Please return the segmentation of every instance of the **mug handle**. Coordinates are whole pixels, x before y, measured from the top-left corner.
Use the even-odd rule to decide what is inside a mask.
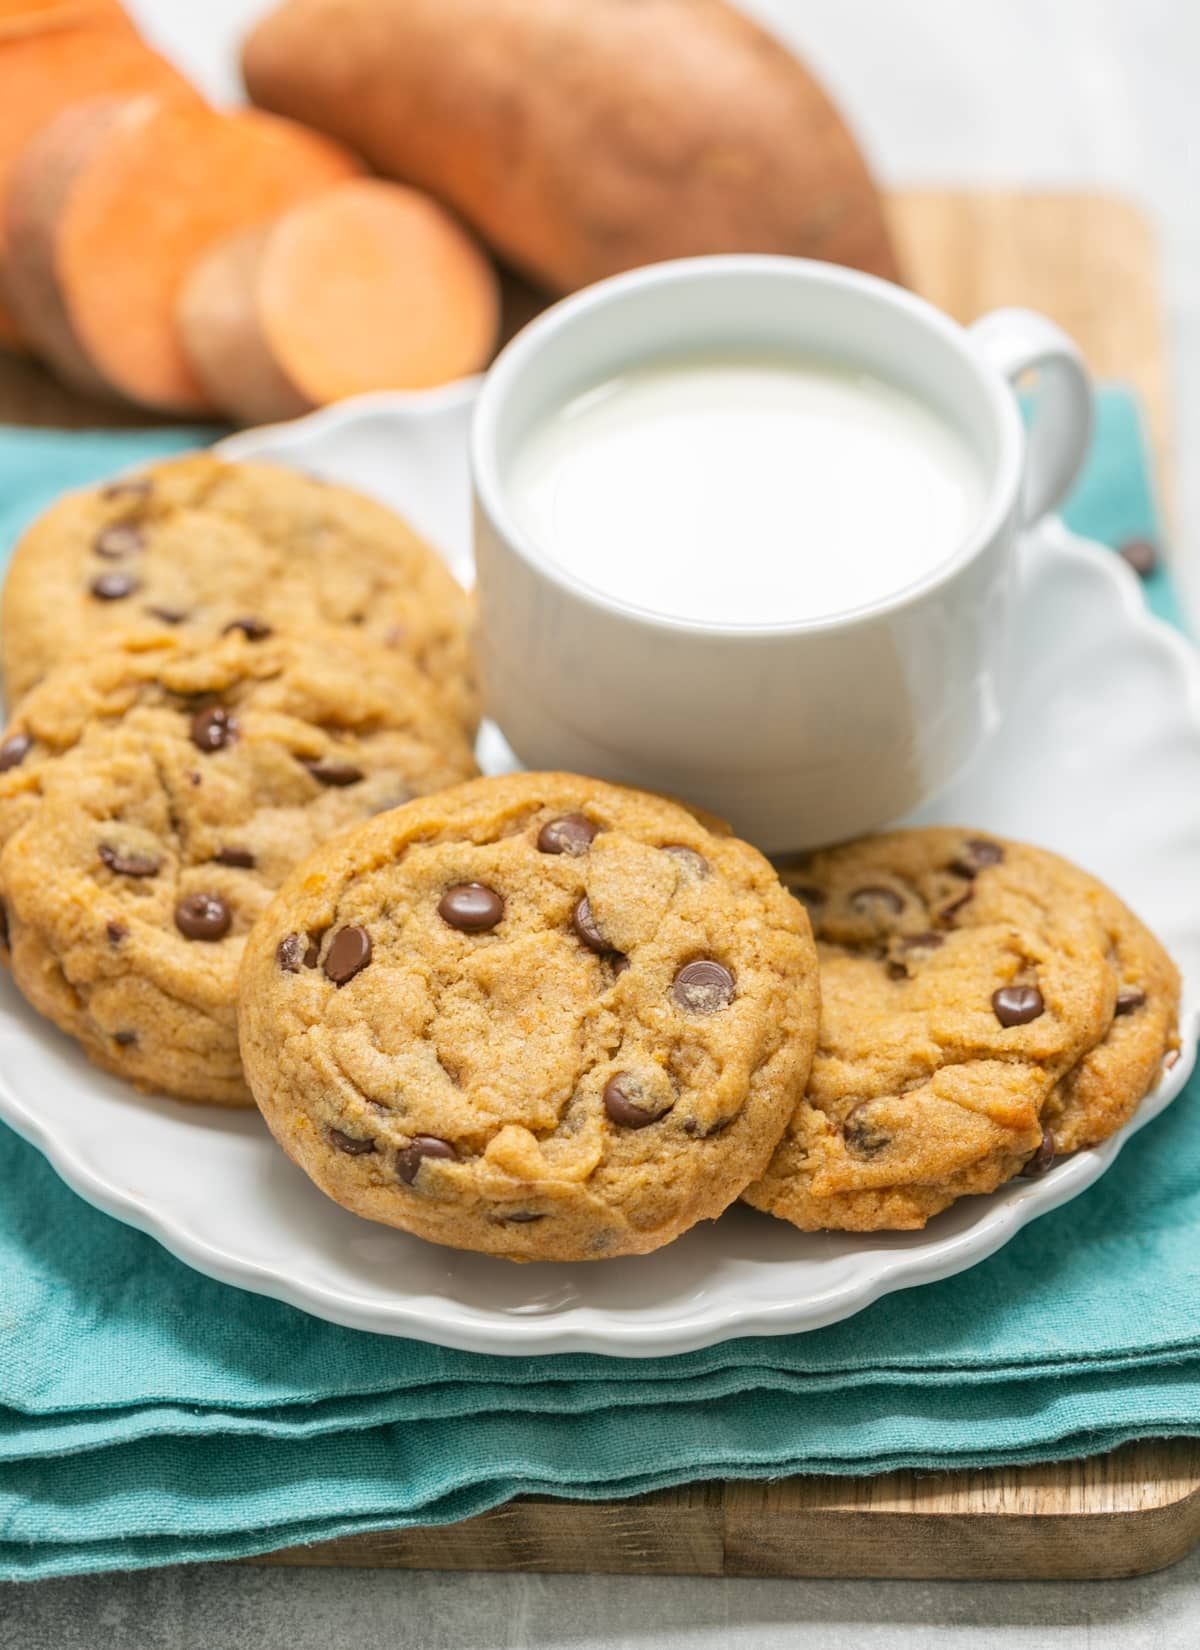
[[[1094,417],[1093,391],[1089,374],[1079,349],[1064,331],[1039,313],[1019,308],[1005,308],[988,313],[970,326],[968,333],[985,358],[1015,386],[1025,373],[1037,374],[1033,421],[1027,436],[1027,456],[1021,504],[1023,526],[1030,526],[1056,507],[1068,493],[1080,473],[1091,439]]]

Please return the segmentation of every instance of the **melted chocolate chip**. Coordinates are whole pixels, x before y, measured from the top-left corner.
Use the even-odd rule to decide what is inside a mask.
[[[1050,1128],[1046,1127],[1038,1148],[1025,1164],[1021,1172],[1025,1178],[1039,1178],[1047,1172],[1055,1161],[1056,1152],[1054,1136]]]
[[[318,965],[321,944],[327,931],[325,928],[318,930],[310,930],[308,934],[308,944],[304,954],[303,962],[305,967],[314,968]]]
[[[324,964],[324,971],[328,979],[338,987],[344,986],[370,963],[372,956],[372,944],[370,936],[364,928],[358,925],[350,925],[339,930],[335,935],[328,949]]]
[[[601,955],[607,954],[613,949],[598,928],[591,909],[589,900],[585,894],[577,903],[572,916],[572,927],[579,940],[590,950]]]
[[[671,986],[671,993],[677,1005],[688,1014],[706,1015],[719,1011],[731,1003],[735,994],[735,981],[729,970],[719,963],[709,959],[702,959],[687,964],[678,972]]]
[[[130,1030],[120,1030],[114,1034],[114,1041],[118,1046],[127,1047],[135,1045],[138,1040],[138,1035],[136,1031]]]
[[[586,853],[597,833],[598,827],[581,814],[575,813],[547,821],[541,828],[537,838],[537,848],[541,853],[578,857]]]
[[[314,760],[303,763],[314,780],[325,786],[335,788],[344,788],[361,782],[365,776],[362,770],[350,764],[343,764],[322,760]]]
[[[814,886],[803,884],[789,885],[789,892],[810,910],[815,910],[826,903],[826,896],[824,892]]]
[[[507,1224],[528,1224],[540,1221],[546,1217],[545,1213],[527,1210],[518,1210],[495,1217],[501,1222]]]
[[[686,846],[672,844],[664,847],[663,851],[674,859],[682,872],[690,880],[700,880],[708,877],[711,871],[711,867],[707,859],[698,852]]]
[[[190,940],[214,942],[223,938],[231,928],[232,915],[226,903],[217,895],[206,892],[196,892],[181,899],[175,908],[175,923],[180,932]]]
[[[436,1137],[419,1135],[413,1137],[409,1145],[397,1152],[396,1167],[399,1178],[408,1185],[413,1185],[423,1161],[428,1158],[457,1160],[458,1153],[449,1142]]]
[[[256,865],[256,859],[254,854],[248,850],[231,846],[221,848],[214,857],[214,862],[231,868],[254,869]]]
[[[33,746],[33,740],[28,733],[18,732],[11,735],[0,744],[0,774],[21,764]]]
[[[115,920],[109,920],[106,925],[106,933],[109,943],[114,946],[119,946],[128,935],[129,930],[125,925]]]
[[[101,530],[94,539],[92,549],[94,553],[106,559],[121,560],[142,550],[144,546],[144,538],[141,529],[132,523],[114,523]]]
[[[1001,846],[986,839],[972,839],[965,843],[961,852],[951,864],[950,868],[955,874],[970,879],[975,877],[979,872],[988,867],[1003,862],[1005,852]]]
[[[878,1123],[872,1124],[867,1113],[873,1102],[868,1099],[855,1105],[842,1123],[842,1133],[847,1149],[857,1156],[871,1158],[884,1150],[891,1144],[891,1136]]]
[[[1115,1016],[1121,1016],[1130,1014],[1144,1005],[1147,999],[1145,991],[1135,987],[1123,987],[1118,992],[1115,1005]]]
[[[276,963],[282,972],[298,973],[304,960],[306,943],[298,934],[292,933],[281,939],[276,952]]]
[[[91,593],[96,599],[104,601],[114,601],[124,599],[136,592],[139,587],[139,581],[130,574],[121,572],[106,572],[93,579],[89,587]]]
[[[260,618],[253,616],[243,616],[232,621],[224,627],[222,634],[228,635],[236,631],[242,633],[249,641],[259,641],[269,638],[273,633],[273,627]]]
[[[1032,985],[1013,985],[1001,988],[994,992],[991,999],[994,1013],[1000,1024],[1006,1028],[1027,1024],[1041,1016],[1045,1006],[1041,992]]]
[[[615,978],[620,978],[631,966],[631,961],[627,955],[618,951],[608,952],[608,960]]]
[[[919,934],[900,938],[897,943],[899,949],[904,952],[939,949],[944,943],[944,936],[934,931],[929,931]]]
[[[126,853],[105,843],[101,843],[98,850],[100,860],[113,874],[134,878],[149,878],[157,875],[161,867],[161,860],[146,854]]]
[[[352,1156],[368,1155],[375,1152],[377,1146],[373,1140],[353,1137],[334,1127],[328,1127],[327,1134],[330,1143],[339,1151]]]
[[[176,626],[184,622],[190,616],[186,611],[156,606],[148,606],[145,610],[148,615],[169,626]]]
[[[232,744],[237,736],[237,724],[228,709],[218,704],[199,709],[191,719],[189,733],[191,741],[196,748],[205,753],[214,753]]]
[[[655,1109],[642,1084],[635,1075],[627,1072],[617,1072],[607,1083],[603,1092],[603,1102],[608,1118],[621,1127],[639,1129],[656,1121],[669,1107]]]
[[[960,896],[940,907],[936,914],[938,919],[948,925],[952,924],[953,918],[975,897],[972,888],[967,888]]]
[[[870,911],[873,907],[882,909],[893,914],[898,914],[903,910],[904,902],[902,896],[889,887],[878,885],[868,885],[857,890],[849,896],[849,904],[854,911],[861,913]]]
[[[1154,543],[1145,538],[1133,538],[1121,544],[1118,553],[1140,578],[1147,579],[1156,572],[1158,565],[1158,552]]]
[[[447,925],[462,932],[475,933],[491,930],[502,920],[505,910],[504,900],[493,889],[476,882],[453,884],[444,893],[437,907],[438,913]]]

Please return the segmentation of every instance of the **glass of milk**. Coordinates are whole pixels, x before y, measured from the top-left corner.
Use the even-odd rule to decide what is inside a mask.
[[[716,811],[766,851],[788,851],[856,834],[902,816],[946,785],[985,741],[1003,706],[1004,644],[1017,534],[1056,504],[1075,478],[1091,432],[1091,387],[1075,347],[1051,322],[1025,311],[999,311],[966,330],[899,287],[832,266],[773,257],[708,257],[640,269],[586,289],[538,318],[503,351],[484,382],[471,434],[486,706],[526,766],[569,769],[680,795]],[[1038,415],[1026,433],[1011,384],[1032,368],[1039,373]]]

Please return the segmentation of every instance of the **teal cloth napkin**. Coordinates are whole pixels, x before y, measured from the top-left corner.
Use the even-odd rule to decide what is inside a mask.
[[[344,1330],[192,1273],[149,1239],[88,1207],[65,1188],[35,1150],[0,1125],[0,1580],[244,1555],[355,1531],[459,1519],[526,1492],[602,1499],[705,1477],[980,1466],[1079,1456],[1137,1437],[1200,1432],[1200,1082],[1131,1144],[1110,1173],[1073,1204],[1036,1222],[970,1275],[886,1298],[856,1318],[808,1336],[742,1340],[676,1358],[615,1361],[591,1355],[505,1360]],[[0,430],[0,544],[61,489],[207,438],[206,431],[75,435]],[[1096,450],[1067,517],[1078,530],[1112,543],[1159,531],[1137,408],[1124,390],[1102,393]],[[1155,610],[1179,623],[1170,582],[1160,573],[1147,586]]]

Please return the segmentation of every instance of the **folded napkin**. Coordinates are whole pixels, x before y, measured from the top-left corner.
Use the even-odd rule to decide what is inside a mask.
[[[705,1477],[874,1472],[900,1467],[974,1467],[1076,1456],[1149,1435],[1200,1433],[1200,1080],[1128,1147],[1110,1173],[1076,1201],[1036,1222],[970,1275],[888,1297],[850,1321],[804,1336],[742,1340],[676,1358],[615,1361],[597,1356],[497,1359],[345,1330],[196,1275],[145,1237],[77,1200],[33,1149],[0,1125],[0,1580],[238,1556],[355,1531],[459,1519],[526,1492],[604,1499]],[[0,430],[0,540],[63,489],[206,437],[203,432],[56,434]],[[1136,406],[1124,390],[1103,392],[1096,452],[1067,518],[1080,530],[1112,543],[1158,532]],[[1169,581],[1158,573],[1147,588],[1155,610],[1179,622]]]

